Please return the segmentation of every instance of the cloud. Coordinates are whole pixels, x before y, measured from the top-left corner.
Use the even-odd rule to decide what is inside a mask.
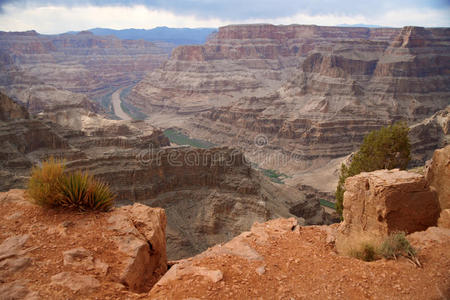
[[[142,4],[128,5],[139,1],[114,0],[102,1],[68,1],[48,0],[45,5],[40,3],[20,0],[0,1],[4,11],[0,16],[0,30],[11,31],[36,30],[41,33],[53,34],[74,30],[84,30],[96,27],[103,27],[116,29],[131,28],[151,28],[159,26],[180,27],[218,27],[223,25],[241,23],[303,24],[329,25],[348,24],[376,24],[386,26],[399,27],[407,25],[426,26],[450,26],[450,9],[440,9],[432,7],[440,1],[429,1],[434,5],[419,8],[411,5],[398,10],[395,5],[380,0],[380,6],[384,5],[384,9],[378,9],[376,13],[366,13],[367,9],[360,5],[366,1],[359,1],[353,5],[357,8],[350,12],[343,9],[349,2],[345,0],[340,1],[341,5],[335,5],[337,1],[331,0],[288,1],[282,0],[273,1],[259,0],[258,8],[241,5],[242,9],[236,9],[236,13],[232,15],[224,11],[207,14],[208,9],[216,11],[218,6],[224,9],[234,2],[237,6],[237,1],[231,0],[224,2],[209,0],[187,0],[183,1],[185,9],[171,9],[170,3],[177,3],[177,1],[162,1],[156,0],[147,5]],[[290,11],[285,8],[300,2],[307,2],[311,4],[304,6],[298,13],[294,8]],[[316,2],[332,4],[337,7],[319,10]],[[279,3],[280,8],[270,11],[274,3]],[[206,5],[200,10],[194,9],[200,3]],[[247,1],[251,4],[253,0]]]
[[[182,16],[178,16],[171,12],[160,10],[151,10],[144,6],[140,5],[128,7],[118,6],[93,6],[73,7],[51,6],[23,9],[13,6],[6,5],[4,8],[6,13],[0,17],[0,30],[9,31],[22,31],[34,29],[41,33],[49,34],[53,34],[65,32],[73,30],[84,30],[96,27],[102,27],[115,29],[130,28],[151,28],[164,25],[171,27],[215,27],[225,25],[229,22],[215,18],[203,19],[188,15]]]
[[[450,10],[450,0],[366,0],[361,1],[349,0],[64,0],[0,0],[0,6],[12,3],[17,6],[39,7],[44,6],[61,6],[70,8],[74,7],[91,6],[109,7],[114,6],[127,7],[139,5],[143,5],[151,10],[172,12],[177,15],[189,15],[204,19],[215,18],[231,20],[260,19],[287,17],[298,14],[314,16],[319,15],[332,15],[355,16],[360,15],[376,17],[383,14],[387,11],[400,11],[411,9],[421,10],[425,9]]]

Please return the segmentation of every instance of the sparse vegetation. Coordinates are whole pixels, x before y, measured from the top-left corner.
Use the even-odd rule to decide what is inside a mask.
[[[64,207],[82,210],[107,210],[112,207],[114,199],[114,195],[110,190],[108,185],[94,178],[86,172],[64,173],[64,161],[52,157],[48,160],[43,162],[41,166],[33,167],[31,176],[28,187],[28,193],[36,204],[48,207]]]
[[[414,249],[406,238],[406,234],[403,232],[397,232],[388,236],[381,244],[374,241],[370,241],[366,240],[357,244],[357,246],[350,249],[349,254],[350,256],[366,261],[373,261],[381,258],[392,259],[397,259],[402,256],[410,260],[414,264],[419,267],[422,267],[417,257],[417,251]]]
[[[388,236],[388,238],[381,244],[379,252],[381,256],[387,259],[396,259],[400,256],[403,256],[409,259],[414,263],[420,267],[420,263],[417,258],[416,251],[411,245],[407,239],[404,232],[398,232]]]
[[[113,193],[110,190],[108,185],[95,179],[86,172],[77,171],[79,172],[67,174],[62,178],[60,186],[60,192],[62,196],[59,205],[65,207],[73,208],[81,210],[99,210],[106,211],[112,206],[114,197]]]
[[[372,244],[368,242],[365,242],[361,244],[359,248],[351,250],[350,255],[354,257],[368,262],[373,261],[377,259],[377,252],[376,247]]]
[[[368,172],[380,169],[391,169],[396,168],[405,169],[411,159],[410,152],[410,144],[408,136],[409,129],[406,123],[401,122],[370,132],[365,138],[358,152],[356,152],[349,166],[341,164],[340,175],[335,195],[336,197],[336,210],[342,220],[343,202],[343,195],[345,191],[344,185],[346,178],[357,175],[362,172]]]

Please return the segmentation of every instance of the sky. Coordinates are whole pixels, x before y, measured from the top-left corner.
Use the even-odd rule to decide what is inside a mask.
[[[150,29],[158,26],[177,27],[216,27],[232,24],[262,23],[281,24],[311,24],[332,26],[346,24],[361,24],[400,27],[409,25],[431,27],[450,27],[450,0],[285,0],[140,0],[136,1],[124,0],[83,0],[73,1],[51,0],[0,0],[0,31],[16,31],[35,30],[40,33],[49,34],[61,33],[73,30],[84,30],[97,27],[117,29],[134,28]]]

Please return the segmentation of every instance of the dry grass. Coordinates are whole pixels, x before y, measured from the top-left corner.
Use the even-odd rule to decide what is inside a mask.
[[[35,166],[32,168],[31,177],[28,184],[28,193],[37,205],[50,207],[57,206],[61,199],[61,196],[59,192],[59,188],[60,182],[64,175],[64,161],[51,157],[46,161],[42,162],[42,166]]]
[[[414,264],[419,267],[422,267],[417,257],[416,249],[414,249],[406,238],[406,234],[403,232],[396,232],[383,239],[376,237],[370,236],[365,233],[356,234],[352,234],[352,236],[348,237],[341,236],[336,242],[336,248],[340,254],[357,258],[366,261],[372,261],[383,258],[395,260],[401,256],[407,258]]]

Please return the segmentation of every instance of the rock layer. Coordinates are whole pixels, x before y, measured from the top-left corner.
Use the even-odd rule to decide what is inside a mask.
[[[300,168],[327,162],[331,159],[344,156],[357,149],[358,145],[369,131],[402,119],[413,125],[448,106],[450,79],[449,50],[449,28],[433,28],[405,27],[401,29],[389,28],[346,28],[292,25],[288,26],[258,25],[237,25],[223,27],[202,46],[186,46],[176,48],[168,62],[150,74],[134,88],[127,99],[155,118],[170,112],[185,116],[183,125],[172,123],[188,130],[192,135],[221,144],[242,144],[247,155],[254,161],[279,169],[287,166],[271,166],[268,157],[278,153],[295,159],[290,165],[297,163]],[[257,152],[261,150],[254,142],[258,135],[264,135],[267,142],[261,159]],[[423,134],[417,142],[436,147],[436,138]],[[429,149],[417,149],[417,154],[430,153]],[[171,126],[167,120],[164,125]],[[417,159],[423,161],[423,155]]]

